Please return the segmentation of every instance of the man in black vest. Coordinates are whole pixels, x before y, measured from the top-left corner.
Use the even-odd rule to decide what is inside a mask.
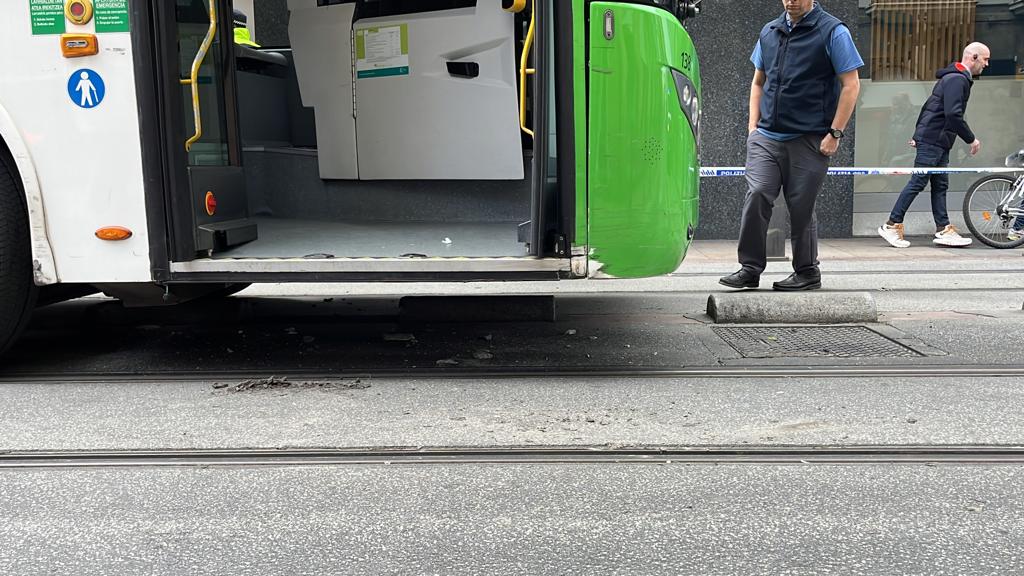
[[[757,288],[766,265],[766,236],[773,205],[781,190],[788,204],[792,229],[793,275],[774,284],[774,289],[788,291],[819,289],[822,285],[817,256],[817,231],[814,211],[816,199],[823,185],[830,159],[836,153],[854,109],[860,88],[857,70],[864,64],[845,25],[812,0],[783,0],[785,13],[764,26],[751,58],[755,68],[750,97],[746,167],[747,191],[743,210],[738,249],[739,271],[720,279],[720,283],[731,288]]]

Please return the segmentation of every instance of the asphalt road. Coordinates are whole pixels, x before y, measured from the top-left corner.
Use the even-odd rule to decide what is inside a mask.
[[[1024,570],[1022,523],[1024,516],[1024,470],[1018,467],[836,466],[691,466],[665,465],[393,466],[244,469],[179,469],[0,472],[0,499],[4,521],[0,525],[0,573],[22,575],[199,574],[532,574],[1015,574]]]
[[[480,322],[468,317],[403,322],[395,295],[373,293],[373,287],[289,287],[286,299],[256,287],[239,297],[165,309],[126,309],[104,299],[87,299],[44,309],[0,370],[0,451],[433,446],[686,446],[1024,445],[1019,337],[1024,286],[1013,272],[893,275],[853,269],[830,278],[832,290],[873,290],[885,323],[867,327],[879,337],[922,352],[891,357],[826,354],[815,357],[744,355],[711,326],[702,309],[715,276],[669,277],[611,292],[596,282],[592,293],[558,293],[556,321]],[[0,574],[1009,574],[1024,571],[1024,467],[1012,465],[705,465],[581,464],[476,464],[54,469],[0,470]],[[590,369],[673,368],[743,369],[768,366],[795,373],[773,377],[586,376]],[[874,377],[815,376],[814,368],[903,367],[934,372]],[[542,372],[532,377],[465,377],[464,373],[523,369]],[[245,380],[302,372],[288,384],[252,385]],[[973,367],[989,370],[986,376],[954,376],[933,370]],[[501,285],[461,285],[464,294],[501,292]],[[430,295],[437,287],[409,285],[407,292]],[[512,291],[537,294],[539,286],[515,284]],[[581,372],[570,377],[542,373],[556,369]]]

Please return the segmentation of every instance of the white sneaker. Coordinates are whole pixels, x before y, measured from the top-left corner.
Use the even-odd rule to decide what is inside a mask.
[[[954,226],[950,224],[945,227],[942,231],[936,233],[933,242],[936,245],[952,247],[964,247],[968,246],[972,243],[972,239],[962,237],[958,232]]]
[[[1021,239],[1024,235],[1024,229],[1012,229],[1008,231],[1007,237],[1008,235],[1008,240],[1012,241],[1016,241]]]
[[[901,222],[893,225],[884,224],[878,228],[877,233],[892,246],[898,248],[905,248],[911,246],[910,242],[904,239],[904,226]]]

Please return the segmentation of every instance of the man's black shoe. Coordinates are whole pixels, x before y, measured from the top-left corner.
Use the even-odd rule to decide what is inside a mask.
[[[760,277],[744,268],[732,274],[719,279],[719,283],[725,286],[736,289],[751,288],[759,288]]]
[[[798,291],[815,290],[821,288],[821,278],[820,273],[811,273],[794,273],[784,280],[773,283],[773,289],[780,291]]]

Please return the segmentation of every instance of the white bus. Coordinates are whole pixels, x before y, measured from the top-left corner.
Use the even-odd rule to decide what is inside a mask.
[[[254,282],[278,282],[547,279],[645,276],[670,272],[680,263],[696,227],[700,82],[696,53],[681,22],[696,13],[695,3],[676,0],[606,2],[564,0],[287,0],[287,45],[257,47],[234,44],[231,0],[5,0],[0,7],[0,353],[12,344],[37,304],[99,290],[132,305],[172,304],[205,295],[226,294]]]

